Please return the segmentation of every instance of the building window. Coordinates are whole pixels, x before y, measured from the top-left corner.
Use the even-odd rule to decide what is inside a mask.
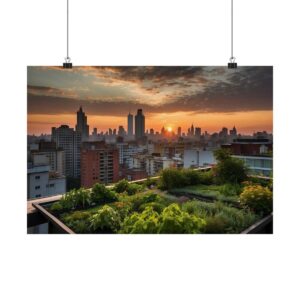
[[[38,194],[34,197],[39,198],[41,197],[41,194]]]
[[[35,190],[39,190],[40,188],[40,186],[35,186]]]
[[[38,175],[36,176],[35,177],[36,180],[40,179],[40,176]]]
[[[50,188],[55,186],[55,184],[53,183],[49,185]]]

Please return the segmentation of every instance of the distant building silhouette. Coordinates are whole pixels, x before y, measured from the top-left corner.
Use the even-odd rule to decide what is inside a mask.
[[[79,111],[77,111],[77,118],[76,131],[80,133],[81,133],[82,137],[83,140],[87,140],[89,136],[89,126],[87,123],[87,117],[83,111],[81,105]]]
[[[133,136],[133,115],[130,113],[129,112],[127,119],[128,123],[127,121],[127,128],[128,136]]]
[[[143,114],[142,109],[138,109],[137,111],[137,115],[135,117],[135,135],[136,139],[139,139],[145,136],[145,116]]]

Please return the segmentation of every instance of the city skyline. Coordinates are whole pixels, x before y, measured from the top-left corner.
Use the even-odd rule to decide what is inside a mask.
[[[236,71],[229,70],[224,67],[76,67],[72,70],[67,71],[57,67],[28,67],[28,134],[49,134],[52,127],[59,127],[62,123],[74,128],[76,123],[76,117],[75,113],[81,105],[88,116],[89,128],[97,128],[99,132],[122,126],[127,129],[127,113],[135,114],[138,109],[142,109],[146,117],[145,130],[153,129],[160,132],[162,127],[171,128],[175,133],[180,126],[185,133],[192,124],[210,133],[217,132],[223,127],[232,128],[235,124],[240,133],[247,134],[265,130],[272,133],[272,67],[241,67]]]

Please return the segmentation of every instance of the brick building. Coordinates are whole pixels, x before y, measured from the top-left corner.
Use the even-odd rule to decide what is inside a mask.
[[[81,186],[86,188],[90,188],[97,182],[105,184],[116,182],[119,180],[119,156],[118,149],[113,146],[105,144],[102,140],[101,142],[85,142],[82,144],[81,155]]]

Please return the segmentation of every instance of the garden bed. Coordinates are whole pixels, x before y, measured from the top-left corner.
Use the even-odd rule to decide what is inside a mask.
[[[52,224],[58,225],[61,230],[67,233],[177,233],[243,233],[256,224],[263,225],[259,221],[265,218],[271,211],[263,201],[259,202],[264,204],[260,211],[246,204],[247,197],[251,199],[253,193],[257,199],[265,193],[269,198],[271,191],[260,185],[249,182],[243,185],[216,184],[211,178],[212,174],[207,173],[203,174],[192,170],[166,170],[159,179],[153,180],[149,179],[135,183],[129,183],[124,180],[109,188],[97,183],[91,190],[81,189],[72,191],[63,196],[61,200],[53,204],[39,204],[35,207],[42,212]],[[186,186],[181,186],[176,183],[169,188],[167,184],[172,182],[171,178],[179,178]]]

